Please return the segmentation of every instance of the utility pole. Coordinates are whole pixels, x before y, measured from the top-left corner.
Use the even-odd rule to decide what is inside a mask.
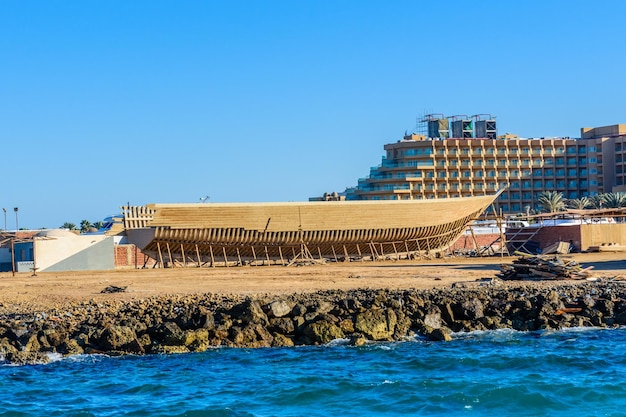
[[[6,208],[2,208],[2,209],[4,213],[4,229],[2,230],[6,231],[7,227],[6,220],[6,215],[7,211]]]
[[[19,211],[18,207],[14,207],[14,209],[16,220],[16,234],[19,229],[18,224],[18,209]]]

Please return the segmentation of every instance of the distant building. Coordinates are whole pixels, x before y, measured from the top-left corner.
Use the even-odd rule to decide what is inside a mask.
[[[423,199],[473,196],[495,193],[499,188],[507,187],[497,201],[498,206],[504,213],[516,213],[538,208],[537,199],[540,193],[549,190],[562,192],[565,198],[572,199],[608,192],[626,191],[626,124],[581,129],[581,139],[561,138],[540,138],[524,139],[508,133],[498,137],[494,118],[468,118],[464,116],[452,122],[452,138],[447,138],[448,119],[427,117],[424,121],[428,123],[428,135],[436,133],[442,136],[436,137],[414,134],[406,135],[402,140],[384,146],[386,153],[378,167],[372,168],[368,177],[359,179],[357,186],[346,190],[346,200],[380,200]],[[475,131],[470,131],[473,120]]]

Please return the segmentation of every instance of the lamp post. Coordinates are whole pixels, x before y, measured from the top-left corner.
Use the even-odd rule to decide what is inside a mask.
[[[6,231],[6,215],[7,211],[6,208],[2,208],[2,209],[4,213],[4,229],[2,230]]]
[[[14,207],[14,209],[16,220],[16,233],[19,229],[18,224],[18,209],[19,211],[18,207]]]

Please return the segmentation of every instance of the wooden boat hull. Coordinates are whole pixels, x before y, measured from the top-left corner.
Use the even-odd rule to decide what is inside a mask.
[[[427,200],[311,202],[297,203],[153,204],[145,206],[124,208],[124,223],[128,239],[149,256],[163,263],[204,264],[208,262],[243,263],[254,261],[286,263],[298,257],[338,260],[357,258],[399,257],[406,254],[438,251],[447,247],[463,233],[469,223],[483,212],[497,197],[489,196]]]

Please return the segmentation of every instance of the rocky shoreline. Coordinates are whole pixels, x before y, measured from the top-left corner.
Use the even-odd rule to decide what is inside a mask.
[[[373,341],[392,341],[418,336],[435,341],[447,341],[453,332],[508,328],[525,331],[574,327],[616,327],[626,324],[626,283],[620,281],[505,284],[495,279],[488,282],[426,290],[400,290],[366,289],[342,291],[325,291],[287,295],[230,296],[207,294],[160,296],[138,300],[89,301],[47,311],[27,311],[16,306],[3,306],[0,315],[0,363],[28,364],[49,362],[50,352],[65,355],[100,353],[112,355],[199,352],[217,346],[258,348],[324,344],[336,339],[347,339],[352,345],[361,345]]]

